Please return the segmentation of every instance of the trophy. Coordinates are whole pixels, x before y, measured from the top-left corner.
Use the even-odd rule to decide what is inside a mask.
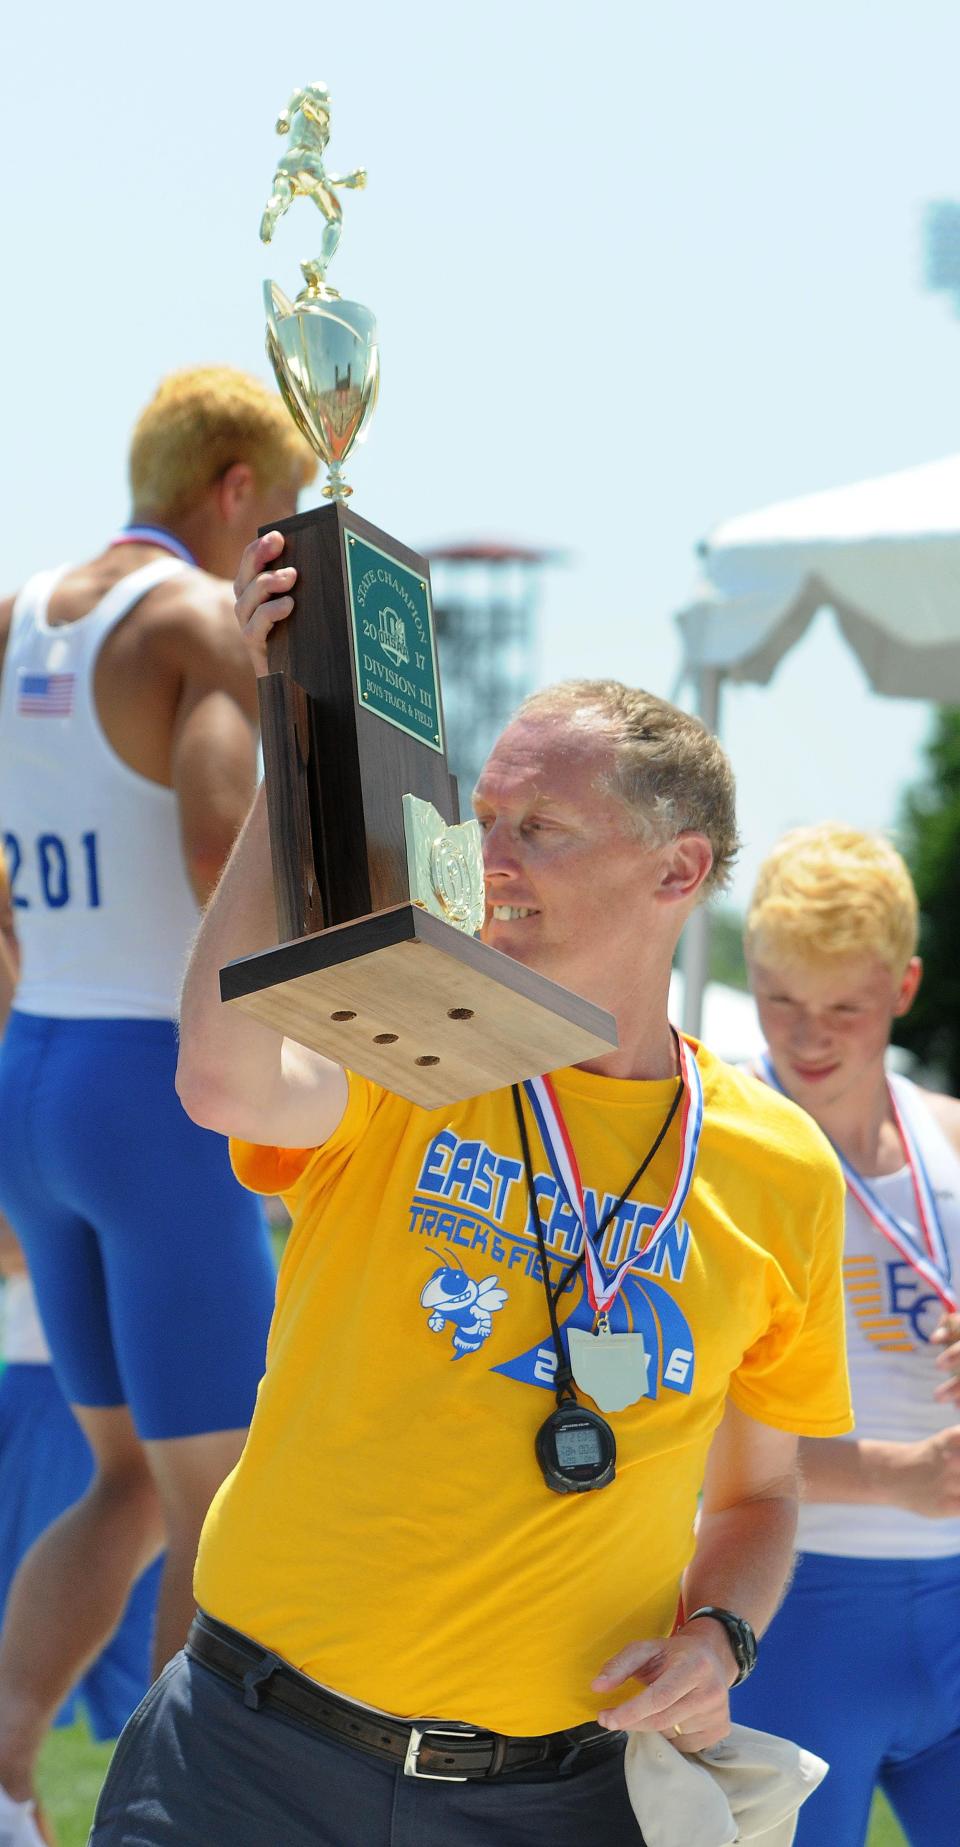
[[[376,323],[369,308],[341,297],[325,274],[342,235],[338,188],[365,186],[364,169],[337,178],[324,170],[332,101],[325,85],[315,82],[295,91],[276,126],[288,138],[260,224],[265,243],[296,196],[312,197],[324,219],[319,257],[300,264],[305,285],[292,303],[272,281],[264,283],[268,353],[289,413],[327,468],[326,505],[281,522],[285,562],[296,566],[295,610],[268,638],[269,674],[258,681],[274,887],[281,944],[221,970],[221,997],[289,1036],[424,1107],[436,1107],[603,1053],[618,1043],[612,1016],[477,939],[484,917],[481,835],[476,822],[459,823],[456,783],[447,769],[428,562],[348,509],[343,463],[372,416],[380,383]]]

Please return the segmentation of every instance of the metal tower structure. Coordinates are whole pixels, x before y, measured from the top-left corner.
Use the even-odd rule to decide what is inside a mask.
[[[924,218],[924,280],[926,288],[933,292],[943,292],[952,296],[955,310],[960,315],[960,203],[948,200],[928,202]]]
[[[518,705],[536,683],[537,611],[542,568],[556,555],[546,551],[491,542],[468,542],[435,548],[429,552],[442,684],[448,760],[459,786],[462,817],[469,817],[471,792],[491,744]]]

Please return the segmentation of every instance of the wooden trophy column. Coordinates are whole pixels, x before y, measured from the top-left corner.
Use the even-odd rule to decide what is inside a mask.
[[[283,561],[297,566],[296,610],[269,638],[270,674],[259,682],[267,800],[280,947],[230,964],[221,973],[221,997],[290,1036],[426,1107],[434,1107],[601,1053],[617,1043],[612,1017],[411,902],[403,808],[405,793],[431,803],[449,824],[458,820],[455,786],[447,769],[426,560],[335,502],[280,523],[285,542]]]

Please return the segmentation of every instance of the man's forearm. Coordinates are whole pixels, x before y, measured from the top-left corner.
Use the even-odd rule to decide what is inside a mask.
[[[181,1046],[178,1087],[188,1109],[202,1091],[215,1092],[229,1073],[236,1081],[247,1070],[266,1088],[271,1070],[279,1066],[282,1037],[235,1007],[226,1006],[220,1001],[219,971],[228,961],[272,946],[276,941],[276,916],[274,904],[265,793],[261,785],[205,914],[189,960],[181,1000],[180,1026]]]
[[[176,1087],[188,1113],[203,1126],[250,1141],[292,1147],[315,1147],[333,1132],[347,1104],[347,1080],[340,1066],[254,1019],[236,1006],[220,1003],[219,971],[226,962],[273,946],[277,931],[264,789],[260,790],[204,917],[188,967],[181,1004],[181,1048]]]
[[[784,1494],[740,1503],[733,1507],[701,1516],[695,1554],[685,1574],[683,1590],[684,1608],[689,1613],[701,1606],[710,1604],[725,1608],[746,1619],[759,1636],[768,1625],[780,1604],[791,1573],[798,1502],[792,1495]],[[704,1621],[703,1626],[715,1633],[718,1642],[730,1650],[722,1627]]]

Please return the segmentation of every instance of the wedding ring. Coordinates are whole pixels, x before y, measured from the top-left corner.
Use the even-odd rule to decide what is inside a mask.
[[[676,1736],[682,1736],[682,1728],[679,1724],[675,1723],[673,1726],[673,1731]]]

